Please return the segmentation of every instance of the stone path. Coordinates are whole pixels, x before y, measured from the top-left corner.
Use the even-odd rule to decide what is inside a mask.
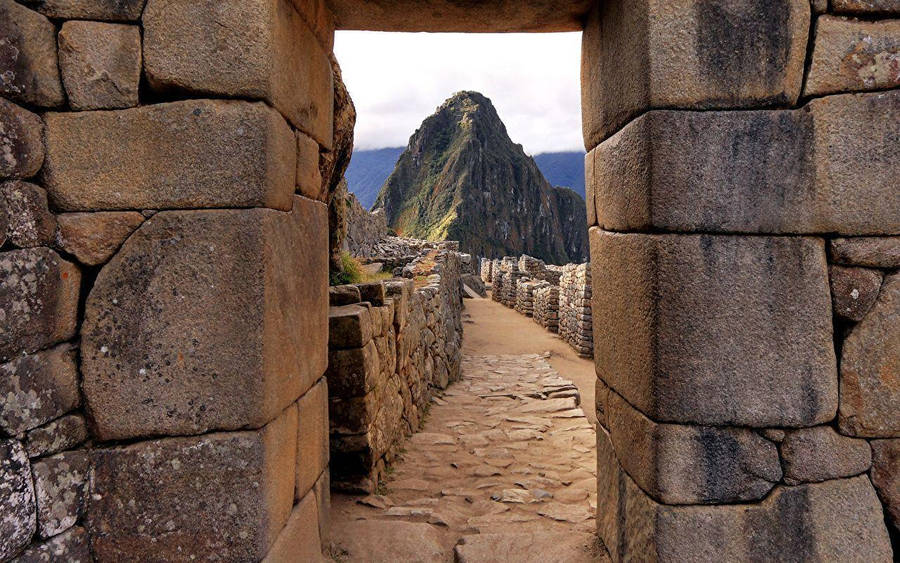
[[[331,556],[340,561],[453,561],[563,561],[570,562],[599,560],[594,539],[596,496],[595,431],[579,406],[579,390],[550,367],[544,355],[514,355],[510,356],[464,356],[463,378],[435,400],[422,430],[408,441],[406,450],[379,494],[363,498],[334,494]]]

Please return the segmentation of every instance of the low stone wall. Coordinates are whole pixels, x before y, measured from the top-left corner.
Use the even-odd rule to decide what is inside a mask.
[[[586,357],[593,357],[592,313],[591,300],[592,293],[590,264],[571,264],[564,266],[560,281],[559,324],[559,334],[564,339],[574,348],[579,355]]]
[[[493,261],[486,258],[482,258],[480,266],[480,276],[482,280],[486,284],[491,283],[492,279],[492,271]]]
[[[533,318],[536,323],[551,332],[557,333],[559,324],[559,287],[548,283],[536,289],[534,293],[534,307]]]
[[[329,359],[327,374],[329,386],[332,485],[336,490],[374,492],[387,464],[391,462],[405,438],[416,430],[435,389],[443,389],[460,376],[460,352],[462,335],[460,283],[460,256],[456,251],[430,251],[407,266],[413,278],[331,288]]]

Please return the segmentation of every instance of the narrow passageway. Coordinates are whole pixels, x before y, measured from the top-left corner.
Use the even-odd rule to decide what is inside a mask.
[[[592,561],[598,558],[595,542],[596,476],[595,430],[584,411],[593,411],[592,402],[585,400],[584,365],[592,369],[592,362],[578,358],[560,339],[546,333],[527,318],[490,300],[466,300],[462,379],[434,400],[421,430],[410,439],[375,496],[333,495],[331,556],[338,561]],[[579,372],[580,384],[576,386],[569,372]],[[554,366],[579,368],[559,371]]]

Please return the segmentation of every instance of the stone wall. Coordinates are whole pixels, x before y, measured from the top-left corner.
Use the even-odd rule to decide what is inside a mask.
[[[348,194],[346,201],[346,235],[344,241],[345,250],[355,257],[369,258],[379,253],[379,244],[388,234],[386,217],[383,210],[378,210],[374,212],[370,212],[363,207],[354,194]]]
[[[559,329],[559,316],[560,292],[558,286],[547,283],[534,291],[534,303],[533,320],[538,324],[547,330],[554,333],[558,333]]]
[[[587,357],[593,357],[593,321],[591,303],[591,273],[590,264],[570,264],[564,266],[559,282],[559,321],[558,328],[560,336],[569,343],[580,356]]]
[[[330,397],[332,486],[338,490],[372,493],[406,437],[416,431],[435,390],[444,389],[460,376],[460,352],[462,335],[460,281],[460,254],[454,251],[430,251],[412,262],[408,271],[412,279],[399,279],[383,282],[333,287],[331,293],[328,381]]]
[[[889,536],[897,538],[900,419],[900,287],[896,273],[900,262],[900,142],[900,97],[898,3],[886,1],[664,2],[616,0],[595,4],[583,36],[583,97],[592,275],[598,419],[598,531],[614,560],[846,560],[895,561]]]
[[[311,561],[327,531],[328,493],[327,398],[326,394],[328,227],[320,160],[332,150],[332,24],[323,4],[282,0],[160,0],[19,2],[0,0],[0,397],[0,561],[181,560],[188,558],[256,561],[288,552]]]

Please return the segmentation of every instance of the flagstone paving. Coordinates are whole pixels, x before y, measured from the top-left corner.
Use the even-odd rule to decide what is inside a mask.
[[[333,495],[333,538],[341,538],[330,546],[332,558],[347,561],[454,561],[578,561],[598,561],[603,550],[595,545],[596,476],[595,431],[579,405],[580,396],[576,386],[552,369],[545,355],[463,356],[462,379],[434,401],[421,431],[411,437],[378,494],[365,497]]]

